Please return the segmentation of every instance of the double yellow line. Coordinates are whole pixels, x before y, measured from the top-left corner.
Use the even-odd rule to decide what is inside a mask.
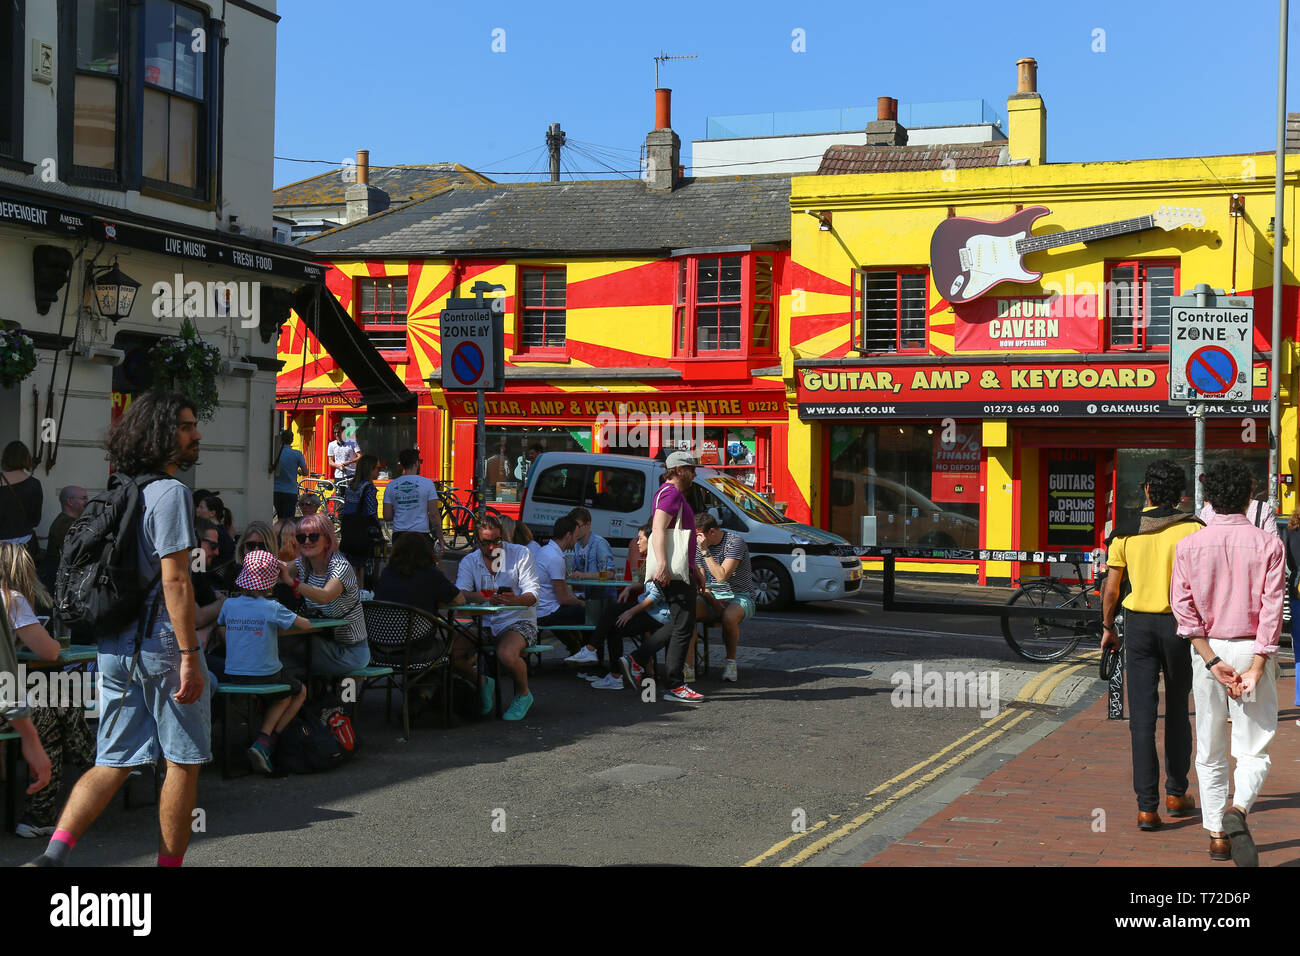
[[[867,800],[872,800],[885,791],[925,771],[866,811],[803,847],[778,865],[785,867],[796,866],[862,826],[1004,735],[1029,715],[1030,710],[1020,710],[1012,716],[1013,704],[975,730],[961,737],[929,757],[879,785],[867,794]],[[1097,663],[1099,652],[1090,652],[1081,662],[1057,664],[1042,671],[1020,690],[1016,702],[1046,704],[1059,685],[1072,674]],[[840,815],[828,815],[828,819],[820,821],[801,832],[783,840],[743,865],[758,866],[800,841],[813,835],[838,819]]]

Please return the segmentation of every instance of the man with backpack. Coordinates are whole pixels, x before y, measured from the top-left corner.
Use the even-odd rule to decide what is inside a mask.
[[[56,595],[56,611],[66,617],[94,622],[99,639],[97,666],[103,678],[96,765],[81,777],[69,798],[45,853],[27,865],[62,866],[76,843],[112,799],[133,768],[155,764],[160,747],[168,768],[159,803],[159,866],[180,866],[189,843],[200,766],[211,759],[210,706],[211,684],[194,629],[195,604],[190,575],[191,552],[194,547],[193,506],[189,490],[173,476],[197,462],[201,437],[193,403],[183,395],[155,390],[138,397],[109,433],[108,452],[115,471],[106,493],[94,499],[67,533]]]

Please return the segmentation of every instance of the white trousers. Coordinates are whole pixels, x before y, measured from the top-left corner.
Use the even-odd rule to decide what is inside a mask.
[[[1230,728],[1232,753],[1236,760],[1232,804],[1249,811],[1260,793],[1270,768],[1269,748],[1276,732],[1278,710],[1276,684],[1278,675],[1276,654],[1268,660],[1257,684],[1253,700],[1233,699],[1207,668],[1193,646],[1193,696],[1195,707],[1196,767],[1200,791],[1203,827],[1210,832],[1222,832],[1222,815],[1228,807],[1228,745]],[[1253,639],[1209,639],[1210,649],[1240,675],[1250,668],[1253,657]]]

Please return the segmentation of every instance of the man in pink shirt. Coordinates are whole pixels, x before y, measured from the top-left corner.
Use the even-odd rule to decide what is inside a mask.
[[[1196,764],[1201,796],[1203,826],[1211,833],[1210,856],[1216,860],[1232,859],[1238,866],[1258,866],[1258,855],[1245,819],[1265,783],[1270,766],[1269,748],[1277,728],[1277,660],[1286,574],[1284,548],[1277,537],[1252,525],[1245,515],[1251,491],[1251,473],[1241,461],[1218,462],[1204,477],[1204,493],[1216,513],[1207,527],[1176,544],[1170,601],[1180,635],[1192,642],[1197,749]],[[1236,758],[1233,803],[1227,811],[1229,718],[1231,714],[1231,749]]]

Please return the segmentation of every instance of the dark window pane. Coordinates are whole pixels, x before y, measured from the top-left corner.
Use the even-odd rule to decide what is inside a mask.
[[[368,281],[361,282],[361,313],[373,313],[375,310],[375,287],[373,283]]]
[[[741,264],[742,260],[738,257],[729,257],[720,260],[720,298],[724,301],[732,301],[739,300],[742,295]]]
[[[703,259],[698,262],[696,298],[697,302],[718,302],[719,267],[716,259]]]
[[[175,61],[175,88],[177,92],[200,99],[204,96],[203,79],[207,37],[206,28],[203,16],[196,10],[182,6],[176,6]],[[201,38],[203,51],[194,50]],[[196,39],[195,30],[202,31]]]
[[[739,350],[741,346],[740,336],[741,326],[741,308],[737,306],[727,306],[719,309],[719,343],[718,348],[725,350]]]
[[[116,126],[117,80],[81,75],[75,77],[75,99],[73,125],[73,163],[79,166],[111,170],[116,168]]]
[[[377,302],[376,311],[382,313],[391,311],[392,303],[392,290],[390,285],[385,282],[380,282],[377,286]]]
[[[1174,268],[1170,266],[1151,266],[1144,269],[1145,277],[1144,294],[1146,315],[1148,323],[1145,338],[1147,347],[1168,346],[1170,342],[1171,310],[1170,298],[1176,293],[1174,286]]]
[[[118,0],[78,0],[76,19],[77,56],[76,63],[77,69],[116,75],[119,71],[119,42],[120,14]],[[79,165],[96,165],[91,162]]]
[[[901,275],[902,299],[899,318],[901,343],[903,348],[924,348],[926,340],[926,290],[927,278],[925,274],[914,273]]]
[[[407,311],[407,280],[401,279],[399,280],[394,280],[393,289],[393,311],[404,315]]]
[[[697,313],[697,350],[718,350],[718,339],[719,309],[715,307],[711,308],[701,307]]]
[[[404,326],[391,329],[367,329],[365,333],[376,349],[401,350],[406,349],[406,332]]]
[[[161,89],[171,90],[175,88],[175,6],[168,0],[147,0],[145,7],[145,33],[144,46],[145,82]],[[162,180],[166,176],[157,176]]]
[[[547,274],[544,298],[544,304],[549,307],[563,308],[565,304],[566,290],[564,274],[556,271]]]

